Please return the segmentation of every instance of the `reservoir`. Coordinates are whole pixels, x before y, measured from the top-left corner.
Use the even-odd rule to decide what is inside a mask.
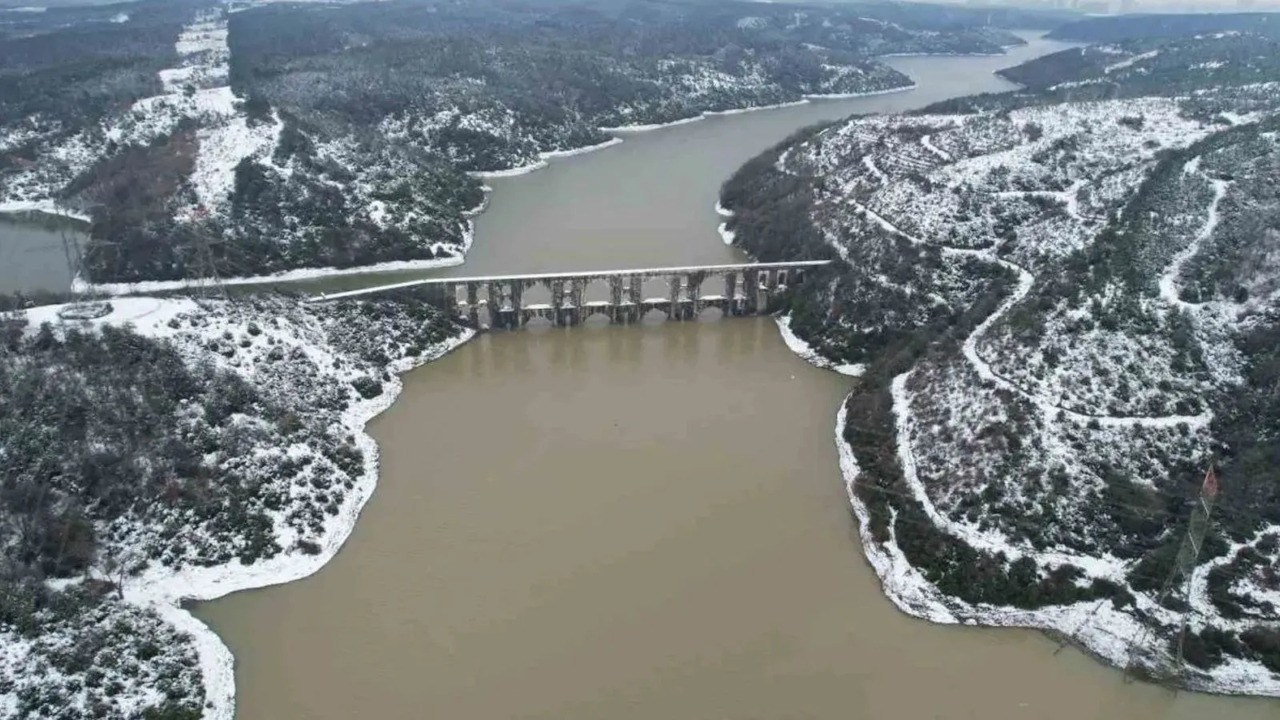
[[[383,453],[380,482],[344,549],[320,572],[299,582],[229,596],[197,609],[235,653],[239,720],[394,718],[610,720],[1016,718],[1109,719],[1276,718],[1275,702],[1178,693],[1123,680],[1122,674],[1033,631],[931,625],[898,612],[863,557],[833,444],[835,414],[853,379],[813,368],[788,351],[770,318],[719,320],[711,310],[696,322],[550,328],[483,335],[440,360],[406,374],[401,398],[369,426]],[[742,261],[742,256],[719,240],[714,206],[720,182],[744,161],[802,126],[855,113],[903,110],[947,97],[1008,88],[990,72],[1058,47],[1036,40],[1002,58],[901,58],[891,61],[920,84],[910,92],[721,117],[629,137],[622,145],[562,161],[531,175],[490,180],[494,191],[466,265],[447,271],[454,275],[641,267]]]
[[[22,213],[18,214],[0,214],[0,295],[17,292],[48,291],[60,292],[70,290],[72,274],[68,261],[68,252],[74,257],[75,245],[83,242],[83,224],[40,213]]]

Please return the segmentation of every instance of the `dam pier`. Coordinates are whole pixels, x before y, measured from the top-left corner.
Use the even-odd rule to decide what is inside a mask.
[[[478,328],[519,329],[534,319],[544,319],[559,327],[575,326],[596,315],[606,315],[613,324],[634,323],[655,309],[671,320],[690,320],[707,308],[718,308],[725,316],[756,315],[767,311],[772,297],[804,282],[807,272],[829,264],[829,260],[806,261],[715,265],[475,277],[457,277],[422,279],[314,297],[314,303],[413,288],[437,289],[445,307]],[[540,287],[549,291],[549,302],[527,302],[526,292]],[[645,297],[645,282],[662,281],[666,285],[663,295]],[[608,299],[586,299],[593,283],[607,285]]]

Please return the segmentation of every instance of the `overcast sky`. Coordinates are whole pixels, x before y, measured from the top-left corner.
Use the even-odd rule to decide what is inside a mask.
[[[1106,5],[1113,12],[1210,12],[1267,11],[1280,11],[1280,0],[1008,0],[918,0],[922,2],[949,2],[955,4],[987,6],[1008,6],[1035,8],[1056,7],[1063,8],[1080,7],[1087,10]]]
[[[1114,13],[1123,9],[1128,12],[1169,12],[1280,11],[1280,0],[917,0],[921,2],[937,2],[985,6],[1007,6],[1037,8],[1054,7],[1062,8],[1081,7],[1089,11],[1101,6],[1109,6]],[[118,0],[0,0],[0,7],[26,6],[30,7],[103,4],[122,1]]]

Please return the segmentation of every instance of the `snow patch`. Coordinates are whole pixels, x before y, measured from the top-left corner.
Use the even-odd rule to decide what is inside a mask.
[[[775,318],[776,323],[784,342],[790,350],[816,367],[832,370],[842,375],[858,377],[865,373],[866,365],[860,364],[836,363],[828,359],[815,350],[806,342],[795,334],[791,327],[791,315],[787,314]]]
[[[192,220],[199,212],[222,211],[229,205],[231,195],[234,190],[236,168],[244,159],[252,157],[263,159],[269,157],[274,150],[284,126],[278,115],[273,114],[273,123],[251,125],[244,116],[234,116],[223,124],[202,128],[198,133],[199,145],[191,180],[196,196],[196,206],[184,209],[176,214],[179,220]]]
[[[1153,50],[1148,52],[1139,54],[1118,62],[1108,65],[1103,70],[1104,74],[1110,74],[1118,70],[1130,67],[1139,62],[1159,56],[1159,50]]]
[[[133,283],[89,283],[78,277],[73,281],[72,290],[78,293],[103,293],[111,295],[127,295],[213,287],[217,285],[227,286],[268,284],[299,281],[338,276],[372,274],[412,270],[427,270],[462,265],[463,257],[455,255],[445,258],[385,262],[370,265],[342,268],[331,267],[298,269],[267,275],[225,278],[216,280],[194,279],[137,282]],[[469,231],[463,233],[469,247],[471,235]]]
[[[598,128],[603,132],[624,134],[646,132],[700,121],[710,117],[742,114],[798,106],[814,101],[846,99],[903,92],[915,89],[916,85],[912,84],[885,89],[854,93],[806,94],[800,100],[769,105],[751,106],[721,111],[706,111],[694,116],[665,123],[641,124]]]
[[[1220,221],[1219,207],[1226,195],[1229,182],[1213,178],[1212,183],[1214,195],[1209,207],[1207,218],[1204,224],[1187,247],[1176,255],[1158,281],[1160,297],[1173,306],[1185,309],[1194,309],[1199,305],[1181,300],[1179,290],[1179,277],[1186,263],[1199,252],[1200,248],[1213,234]],[[1198,163],[1191,171],[1198,172]]]
[[[734,212],[725,208],[717,201],[715,208],[717,215],[726,218],[726,221],[718,224],[717,231],[725,245],[732,245],[736,238],[736,232],[729,229],[727,218],[733,218]]]
[[[44,200],[35,200],[0,202],[0,214],[32,212],[64,217],[87,223],[91,221],[91,217],[86,213],[59,205],[56,200],[48,199]]]

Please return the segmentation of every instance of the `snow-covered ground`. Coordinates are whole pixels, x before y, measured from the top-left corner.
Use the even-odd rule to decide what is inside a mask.
[[[716,214],[726,219],[718,225],[717,231],[725,245],[733,245],[736,238],[735,232],[729,229],[728,219],[733,217],[734,213],[721,205],[718,200],[715,206]]]
[[[791,318],[789,314],[777,316],[775,320],[784,343],[796,354],[817,367],[832,370],[843,375],[856,377],[863,375],[866,366],[862,364],[835,363],[824,357],[791,330]]]
[[[234,188],[235,168],[247,157],[269,158],[278,141],[284,125],[273,111],[272,122],[250,123],[231,90],[229,77],[230,49],[228,45],[227,15],[221,9],[214,9],[200,15],[180,33],[175,46],[181,64],[177,67],[160,71],[161,81],[172,98],[191,92],[215,99],[216,109],[199,128],[195,165],[190,179],[195,193],[194,203],[175,212],[178,221],[186,221],[212,213],[225,212]]]
[[[461,265],[464,260],[456,255],[444,258],[427,260],[396,261],[346,268],[304,268],[267,275],[219,278],[216,284],[226,286],[267,284],[311,280],[329,277],[385,273],[412,270],[426,270]],[[73,290],[77,292],[88,292],[112,295],[128,295],[163,292],[175,290],[208,288],[214,286],[216,281],[198,279],[186,280],[146,281],[134,283],[88,283],[77,277],[73,282]],[[471,236],[470,226],[467,237]]]
[[[173,628],[192,636],[205,686],[205,719],[228,720],[233,717],[235,692],[232,655],[219,638],[181,606],[184,600],[208,600],[231,592],[297,580],[318,570],[341,548],[378,480],[378,452],[373,439],[364,431],[365,423],[393,403],[401,387],[395,375],[445,354],[470,338],[473,331],[455,328],[451,337],[424,348],[388,354],[396,358],[384,370],[390,373],[380,393],[368,399],[358,395],[338,416],[334,433],[353,435],[364,464],[351,490],[343,496],[337,513],[323,515],[323,529],[301,550],[296,528],[287,518],[289,507],[274,513],[276,541],[285,551],[248,565],[236,560],[210,566],[182,562],[174,566],[153,563],[141,573],[123,578],[123,602],[145,613],[156,613]],[[344,327],[344,323],[359,322],[358,315],[327,314],[326,306],[309,306],[283,298],[247,303],[139,296],[112,299],[112,312],[98,320],[71,323],[82,330],[108,325],[132,327],[139,335],[171,342],[194,368],[204,363],[235,372],[255,387],[277,385],[282,364],[298,357],[311,381],[326,387],[342,388],[373,371],[381,373],[385,368],[369,368],[366,362],[329,338],[365,333],[368,328]],[[26,642],[0,642],[0,676],[23,687],[39,678],[24,677],[21,668],[29,650]],[[156,688],[128,683],[114,701],[122,707],[141,708],[154,703]],[[42,306],[25,312],[31,328],[47,322],[60,327],[59,312],[64,306]],[[237,350],[229,355],[215,350],[224,338],[241,337]],[[4,691],[0,693],[0,717],[15,717],[4,710],[17,702]],[[406,315],[403,327],[415,327],[425,321]],[[306,447],[275,449],[308,454]],[[379,312],[375,324],[385,322],[386,314]]]
[[[105,118],[101,127],[81,132],[47,149],[43,158],[26,170],[9,176],[0,191],[0,205],[15,207],[34,204],[50,205],[68,182],[119,148],[131,145],[145,145],[174,131],[183,121],[195,121],[202,129],[202,137],[210,146],[203,160],[197,158],[196,188],[207,195],[230,186],[226,165],[234,155],[262,150],[257,136],[263,132],[250,133],[246,127],[235,127],[239,104],[227,83],[229,53],[225,18],[220,8],[201,12],[176,40],[175,48],[182,65],[159,72],[163,94],[137,100],[126,113]],[[84,217],[83,211],[62,212],[73,217]]]
[[[880,543],[871,533],[871,518],[867,505],[859,494],[860,468],[853,450],[845,439],[847,407],[843,402],[836,418],[834,437],[847,496],[857,518],[864,553],[881,581],[884,592],[902,612],[936,623],[1036,628],[1046,630],[1063,641],[1076,644],[1112,665],[1125,668],[1135,658],[1132,654],[1134,643],[1141,638],[1146,627],[1131,611],[1116,609],[1110,599],[1024,610],[1003,606],[967,604],[943,593],[906,559],[895,538]],[[1192,688],[1209,692],[1280,696],[1280,679],[1253,663],[1237,660],[1215,670],[1212,677],[1192,683]],[[1178,622],[1177,615],[1148,601],[1142,607],[1143,612],[1155,614],[1167,622]]]
[[[1183,268],[1191,258],[1197,254],[1206,240],[1212,236],[1220,221],[1219,208],[1229,186],[1227,181],[1216,179],[1212,181],[1214,195],[1209,207],[1204,224],[1187,247],[1176,255],[1159,279],[1158,284],[1161,299],[1174,306],[1184,309],[1193,309],[1196,305],[1181,300],[1178,280]],[[1194,159],[1188,166],[1187,172],[1198,172],[1198,164]]]
[[[1118,480],[1098,472],[1104,466],[1156,498],[1169,494],[1177,472],[1211,462],[1213,409],[1203,399],[1240,380],[1239,359],[1232,357],[1231,325],[1236,308],[1220,300],[1205,308],[1179,298],[1188,265],[1217,237],[1232,181],[1200,171],[1200,157],[1189,160],[1183,172],[1164,172],[1147,196],[1165,204],[1127,230],[1153,243],[1133,253],[1150,286],[1119,272],[1091,292],[1050,296],[1072,255],[1086,251],[1164,162],[1165,153],[1189,147],[1224,127],[1186,112],[1178,98],[1153,97],[1025,107],[1002,113],[860,118],[834,126],[781,152],[775,170],[814,180],[812,217],[822,238],[849,264],[847,274],[882,289],[886,309],[902,298],[932,297],[941,307],[963,307],[927,254],[1002,268],[1011,280],[1008,295],[955,345],[954,356],[929,356],[891,382],[897,456],[907,495],[938,533],[991,557],[1032,559],[1039,571],[1079,568],[1078,587],[1100,580],[1126,588],[1136,563],[1130,554],[1113,555],[1113,521],[1095,500]],[[1152,661],[1150,624],[1175,628],[1180,617],[1141,591],[1125,609],[1094,601],[1029,610],[969,603],[940,591],[908,562],[893,536],[885,543],[869,536],[867,509],[855,493],[858,464],[843,436],[844,410],[836,434],[852,504],[862,523],[865,549],[888,593],[903,610],[937,621],[1040,627],[1065,635],[1114,665],[1128,665],[1138,653]],[[1280,679],[1256,661],[1232,656],[1206,672],[1184,678],[1192,687],[1223,692],[1280,695]],[[1242,633],[1252,625],[1222,617],[1203,589],[1210,566],[1197,569],[1198,612],[1191,631],[1212,627]],[[1271,591],[1250,580],[1232,586],[1251,602],[1268,601]],[[788,345],[808,359],[815,351],[780,320]],[[839,278],[811,310],[837,307]],[[849,321],[836,316],[822,342],[845,336]],[[904,262],[876,275],[885,256]]]

